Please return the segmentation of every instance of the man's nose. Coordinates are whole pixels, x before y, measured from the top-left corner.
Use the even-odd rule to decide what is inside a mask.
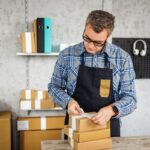
[[[88,44],[89,48],[93,50],[94,48],[95,50],[95,46],[93,42],[89,42]]]

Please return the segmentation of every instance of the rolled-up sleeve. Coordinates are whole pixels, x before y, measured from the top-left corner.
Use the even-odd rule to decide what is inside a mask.
[[[50,83],[48,85],[48,90],[49,96],[50,94],[53,98],[54,102],[63,108],[66,109],[67,104],[71,97],[69,96],[65,90],[66,89],[67,75],[67,61],[65,61],[63,54],[64,53],[60,53],[58,57],[57,61],[55,65],[54,70]]]
[[[114,103],[114,105],[118,108],[119,112],[119,114],[114,118],[119,118],[127,115],[134,111],[136,109],[137,99],[136,101],[135,84],[135,74],[132,62],[130,55],[127,55],[127,56],[123,64],[122,65],[120,74],[119,91],[119,100]]]

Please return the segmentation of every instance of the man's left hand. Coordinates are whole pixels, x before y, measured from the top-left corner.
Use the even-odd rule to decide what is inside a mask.
[[[100,125],[105,126],[107,123],[111,118],[111,117],[115,115],[114,111],[113,110],[111,105],[104,107],[100,109],[96,115],[91,118],[91,120],[95,123]]]

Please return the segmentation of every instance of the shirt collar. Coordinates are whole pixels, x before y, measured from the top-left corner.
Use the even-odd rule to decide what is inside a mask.
[[[111,50],[109,45],[110,45],[107,41],[103,49],[102,50],[102,51],[96,53],[96,55],[98,55],[104,53],[105,53],[109,56],[111,56]],[[84,45],[84,42],[80,42],[82,43],[79,43],[78,48],[79,54],[81,54],[85,52],[86,52]]]

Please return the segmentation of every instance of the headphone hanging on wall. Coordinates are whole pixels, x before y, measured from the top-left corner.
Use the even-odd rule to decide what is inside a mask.
[[[138,55],[140,54],[141,56],[145,56],[147,51],[147,45],[145,41],[143,40],[136,40],[135,42],[134,40],[133,47],[133,54],[137,56]],[[136,48],[136,46],[138,42],[141,42],[142,43],[144,48],[140,51],[140,50]]]

